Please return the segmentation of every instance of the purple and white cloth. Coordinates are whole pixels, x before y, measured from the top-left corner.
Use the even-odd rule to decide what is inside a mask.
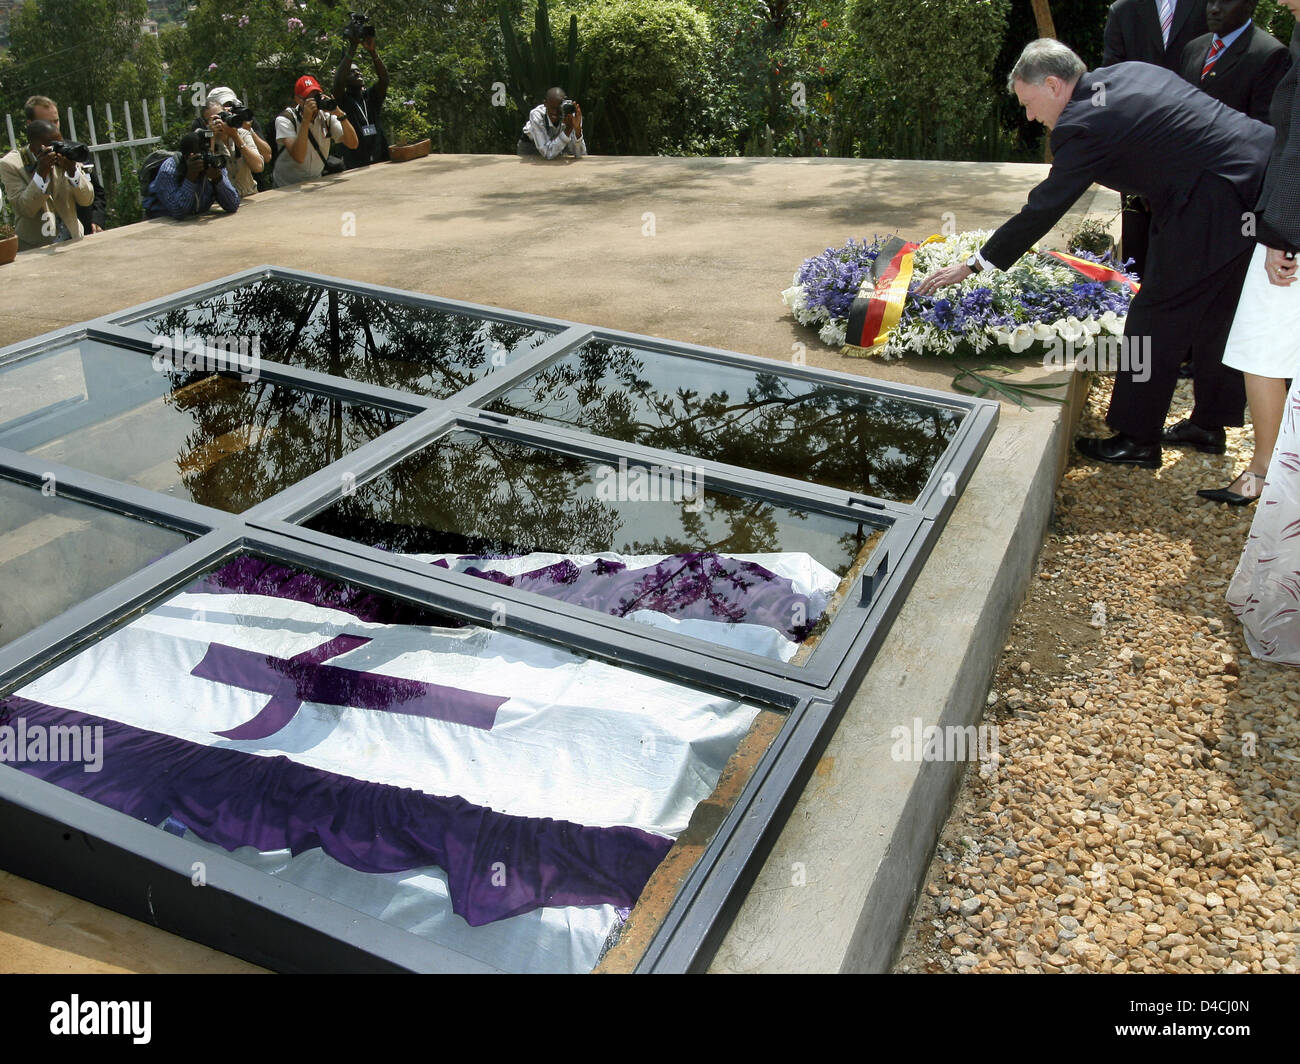
[[[806,553],[726,554],[698,552],[669,555],[621,555],[610,552],[590,555],[570,555],[536,552],[507,558],[482,555],[420,554],[407,557],[641,623],[774,659],[789,661],[825,612],[841,578]]]
[[[28,725],[103,726],[103,770],[86,773],[82,764],[33,761],[14,766],[149,823],[156,824],[490,964],[514,971],[583,971],[591,969],[607,939],[717,778],[758,711],[753,707],[489,628],[446,625],[424,610],[286,567],[243,556],[25,686],[0,704]]]

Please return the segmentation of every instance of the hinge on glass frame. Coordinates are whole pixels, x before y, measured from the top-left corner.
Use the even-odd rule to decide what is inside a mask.
[[[878,565],[872,574],[863,578],[860,605],[865,607],[870,605],[880,587],[888,576],[889,570],[889,557],[886,551],[881,557]]]

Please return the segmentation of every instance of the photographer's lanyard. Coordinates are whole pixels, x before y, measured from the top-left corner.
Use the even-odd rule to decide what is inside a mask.
[[[365,137],[373,136],[377,134],[377,127],[370,123],[368,115],[368,105],[366,101],[366,93],[363,91],[357,101],[357,106],[362,118],[362,126],[358,136]]]

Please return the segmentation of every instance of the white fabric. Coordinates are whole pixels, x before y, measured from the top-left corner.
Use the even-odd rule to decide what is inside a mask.
[[[1259,376],[1283,379],[1294,378],[1300,363],[1300,281],[1284,287],[1271,284],[1265,267],[1267,247],[1257,244],[1247,272],[1222,359],[1223,365]]]
[[[260,853],[251,847],[242,847],[227,856],[408,932],[505,971],[533,974],[586,973],[594,967],[610,934],[619,922],[618,912],[610,905],[543,908],[475,928],[452,912],[446,876],[436,867],[386,874],[366,874],[339,863],[316,848],[293,857],[288,850]],[[228,853],[220,846],[206,842],[187,831],[185,839],[217,853]]]
[[[1300,375],[1297,375],[1287,396],[1278,440],[1269,464],[1267,476],[1243,553],[1228,589],[1227,601],[1242,623],[1247,646],[1257,659],[1300,666],[1300,613],[1295,612],[1300,598],[1300,536],[1295,535],[1300,523]]]
[[[585,137],[575,137],[564,128],[563,119],[555,126],[551,125],[547,114],[545,104],[540,104],[530,112],[528,121],[523,128],[523,135],[530,139],[544,158],[553,159],[562,154],[568,153],[576,158],[584,157],[587,153]]]
[[[776,630],[765,625],[673,617],[653,610],[640,610],[627,615],[629,620],[769,658],[790,661],[801,646]],[[568,560],[581,568],[600,560],[621,563],[631,570],[652,568],[672,555],[623,555],[612,552],[583,555],[534,552],[512,558],[480,558],[449,554],[410,554],[403,557],[430,563],[445,562],[451,571],[463,572],[470,568],[495,571],[513,577]],[[791,584],[793,591],[808,597],[810,620],[824,613],[841,579],[807,553],[764,553],[760,554],[725,554],[728,559],[760,565]]]
[[[712,791],[724,765],[757,714],[757,708],[497,631],[480,628],[446,629],[367,623],[336,609],[266,596],[181,593],[16,692],[28,698],[211,746],[290,758],[320,769],[437,795],[456,795],[507,814],[565,819],[593,826],[627,824],[674,838],[685,827],[696,804]],[[354,871],[315,849],[292,859],[287,852],[262,854],[245,847],[232,856],[422,936],[511,971],[587,971],[619,919],[610,905],[545,909],[473,929],[451,911],[444,876],[434,867],[380,876]],[[255,717],[269,696],[190,675],[213,642],[288,659],[347,632],[373,641],[327,663],[507,697],[491,730],[387,712],[305,702],[287,727],[261,741],[229,741],[217,735]]]

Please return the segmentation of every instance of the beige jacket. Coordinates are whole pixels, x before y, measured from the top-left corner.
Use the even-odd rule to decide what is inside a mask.
[[[43,193],[31,177],[35,161],[29,148],[12,151],[0,158],[0,177],[6,201],[13,210],[20,251],[52,244],[55,238],[54,215],[62,219],[73,241],[82,239],[83,233],[76,211],[77,205],[87,206],[93,202],[94,194],[89,175],[84,171],[78,171],[76,181],[57,167],[51,172],[47,189]]]

